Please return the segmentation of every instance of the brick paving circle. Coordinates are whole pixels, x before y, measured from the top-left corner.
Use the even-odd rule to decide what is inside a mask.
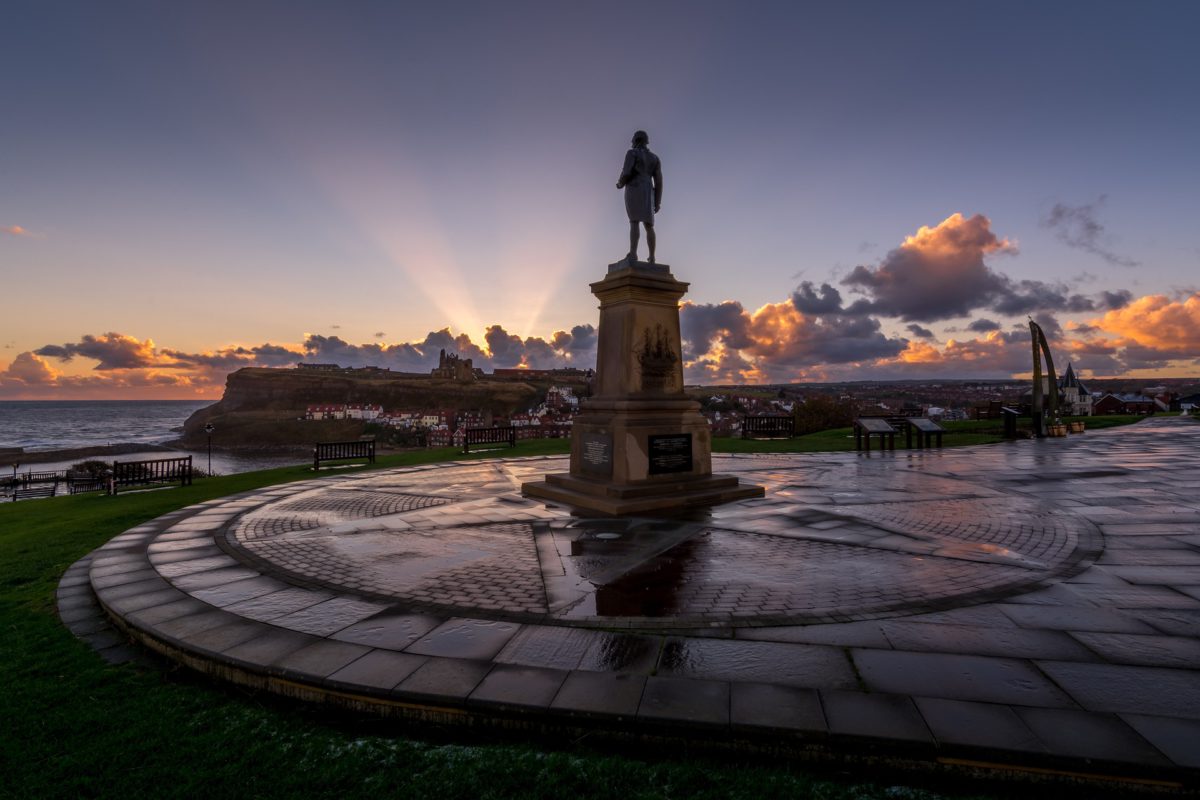
[[[1089,521],[1045,500],[979,487],[976,481],[896,469],[872,470],[872,462],[834,462],[815,469],[810,460],[778,457],[718,457],[717,468],[767,486],[767,500],[736,503],[690,519],[580,519],[561,509],[522,499],[517,491],[521,480],[566,467],[563,459],[465,464],[346,477],[258,504],[231,521],[219,537],[227,553],[261,571],[301,585],[434,612],[588,626],[680,627],[717,624],[751,626],[876,618],[960,606],[1024,591],[1085,566],[1100,550],[1100,535]]]

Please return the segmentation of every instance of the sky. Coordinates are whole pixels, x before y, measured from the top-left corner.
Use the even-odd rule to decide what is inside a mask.
[[[644,128],[663,163],[665,198],[657,220],[658,260],[691,285],[680,314],[688,382],[777,382],[885,378],[1001,378],[1030,372],[1029,316],[1042,323],[1058,361],[1089,377],[1200,375],[1200,103],[1200,5],[1193,2],[577,2],[87,2],[7,0],[0,32],[0,71],[7,79],[0,124],[0,399],[219,398],[226,374],[242,366],[288,366],[302,360],[425,371],[445,347],[485,367],[593,366],[598,303],[587,288],[627,251],[627,220],[616,180],[633,130]]]

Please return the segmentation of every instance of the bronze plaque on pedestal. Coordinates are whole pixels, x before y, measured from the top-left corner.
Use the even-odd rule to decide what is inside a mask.
[[[649,475],[693,472],[692,433],[678,433],[680,434],[652,435],[647,437],[648,461],[648,471]]]
[[[588,432],[583,432],[580,437],[579,464],[581,472],[594,477],[611,478],[612,474],[612,437],[607,434]]]

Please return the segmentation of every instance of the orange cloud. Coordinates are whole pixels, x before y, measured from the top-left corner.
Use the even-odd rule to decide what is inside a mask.
[[[1016,253],[1017,247],[1011,240],[998,238],[991,230],[989,219],[979,213],[967,219],[960,213],[954,213],[934,227],[920,226],[916,233],[905,238],[901,245],[901,249],[920,252],[927,257],[935,257],[957,261],[976,258],[986,254],[1001,252]]]
[[[1102,331],[1143,346],[1165,351],[1189,353],[1200,356],[1200,293],[1195,293],[1183,301],[1174,301],[1163,295],[1149,295],[1139,298],[1123,308],[1108,312],[1091,323]]]
[[[1031,290],[1045,287],[1016,287],[1008,278],[992,270],[984,261],[985,256],[1000,253],[1016,253],[1016,244],[999,237],[991,230],[989,218],[979,214],[967,218],[956,212],[934,227],[922,226],[893,250],[875,267],[857,266],[841,283],[868,295],[867,311],[908,321],[931,322],[966,315],[975,309],[1024,297]]]
[[[0,232],[14,236],[34,236],[31,232],[19,225],[12,225],[10,226],[0,226]]]
[[[31,352],[25,352],[17,355],[8,368],[0,372],[0,385],[4,385],[10,382],[22,384],[26,386],[43,386],[55,383],[58,375],[45,360]]]

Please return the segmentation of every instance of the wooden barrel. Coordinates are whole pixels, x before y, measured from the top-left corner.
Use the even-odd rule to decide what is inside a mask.
[[[1051,437],[1065,437],[1067,434],[1067,426],[1064,424],[1052,424],[1047,426],[1047,435]]]
[[[1069,430],[1072,434],[1085,432],[1085,423],[1082,421],[1074,421],[1069,424]]]

